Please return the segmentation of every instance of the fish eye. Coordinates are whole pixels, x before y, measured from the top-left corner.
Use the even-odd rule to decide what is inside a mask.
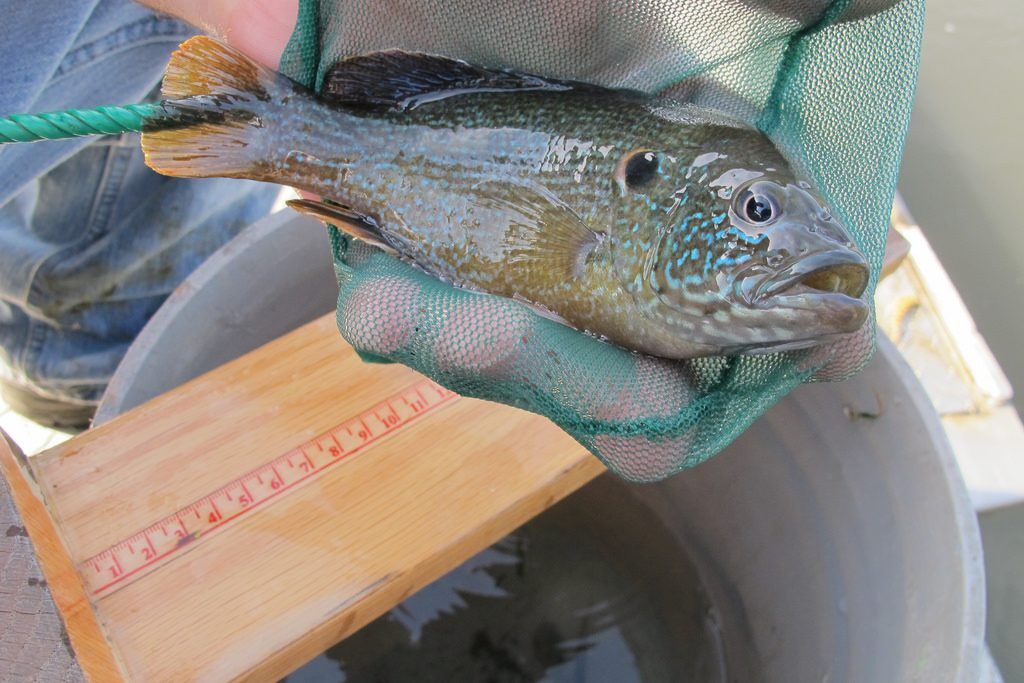
[[[752,195],[747,201],[744,207],[745,216],[751,223],[764,223],[770,221],[773,215],[773,211],[770,201],[765,197],[761,195]]]
[[[628,153],[621,158],[616,170],[616,178],[623,190],[628,189],[634,191],[640,191],[652,182],[658,174],[660,161],[656,152],[644,149],[645,150],[634,150]]]
[[[781,213],[781,208],[775,198],[766,189],[762,183],[758,183],[761,187],[754,186],[739,195],[737,203],[738,212],[744,220],[751,224],[762,225],[769,223],[777,219]]]

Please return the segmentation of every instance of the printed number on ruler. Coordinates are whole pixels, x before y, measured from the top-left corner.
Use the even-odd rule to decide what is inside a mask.
[[[105,595],[144,575],[147,570],[164,563],[195,540],[223,527],[253,509],[319,474],[332,465],[353,455],[425,414],[458,396],[429,380],[423,380],[325,433],[272,460],[81,563],[80,571],[91,595]]]

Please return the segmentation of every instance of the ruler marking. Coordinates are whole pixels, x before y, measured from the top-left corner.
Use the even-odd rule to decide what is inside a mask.
[[[193,541],[206,536],[246,513],[261,506],[324,471],[332,465],[360,452],[435,408],[442,406],[457,395],[441,388],[429,380],[423,380],[318,436],[219,487],[213,491],[83,561],[79,565],[82,571],[92,567],[93,581],[86,580],[87,584],[101,583],[105,569],[113,570],[114,577],[91,589],[91,595],[98,595],[116,587],[123,587],[128,579],[194,547]],[[416,392],[423,400],[423,407],[403,419],[390,402]],[[285,463],[292,465],[291,458],[299,453],[310,468],[288,483],[279,473],[275,466]],[[320,441],[328,437],[337,445],[337,451],[330,449],[332,457],[318,466],[304,449],[315,444],[323,452]],[[213,498],[222,493],[231,501],[230,488],[239,487],[245,495],[235,510],[226,515],[217,506]],[[131,541],[142,538],[146,542],[141,563],[126,570],[119,560],[119,553],[137,554]],[[255,497],[246,485],[246,480],[255,477],[258,483],[265,484],[261,475],[269,470],[276,478],[279,487],[273,488],[273,479],[268,490]],[[342,428],[359,441],[347,450],[335,435]],[[185,524],[183,515],[191,510],[199,521],[198,528],[191,532]],[[372,413],[384,427],[377,433],[370,429],[364,418]],[[433,388],[439,397],[428,401],[419,390],[427,387]],[[377,410],[388,408],[394,417],[393,423],[381,418]],[[214,514],[205,519],[198,511],[202,506],[209,506]],[[157,548],[153,538],[159,530],[166,540]],[[173,535],[168,534],[166,525],[174,521],[178,526]],[[349,425],[362,424],[364,430],[356,436]],[[109,558],[114,566],[105,567],[100,562]]]

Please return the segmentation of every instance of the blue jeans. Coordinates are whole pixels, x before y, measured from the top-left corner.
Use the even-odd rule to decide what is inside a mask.
[[[172,289],[205,258],[250,223],[268,213],[278,190],[271,186],[235,180],[182,180],[158,176],[144,165],[137,134],[118,137],[0,146],[0,377],[47,397],[87,405],[97,402],[129,344]],[[142,101],[155,90],[172,49],[195,31],[181,21],[159,16],[127,0],[0,0],[0,115]]]

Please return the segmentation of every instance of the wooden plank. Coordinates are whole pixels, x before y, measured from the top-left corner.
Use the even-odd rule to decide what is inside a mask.
[[[87,586],[89,602],[129,680],[265,680],[288,673],[604,471],[598,461],[546,419],[504,406],[438,393],[423,414],[393,398],[426,387],[423,377],[399,365],[364,365],[338,335],[330,315],[33,459],[33,472],[79,576],[55,568]],[[343,429],[361,419],[370,422],[366,446],[355,446]],[[241,510],[243,493],[232,481],[249,482],[251,498],[266,501]],[[335,438],[346,454],[335,463],[321,450]],[[166,546],[175,529],[168,519],[184,519],[180,542]],[[313,472],[278,472],[290,462]],[[101,554],[128,538],[117,553]]]
[[[907,257],[910,251],[910,243],[901,232],[908,224],[909,215],[901,198],[897,194],[890,217],[890,223],[880,276],[880,280],[884,279],[893,273]]]
[[[111,648],[101,629],[73,560],[67,551],[37,489],[25,469],[26,462],[15,446],[0,431],[0,472],[7,482],[12,498],[31,541],[41,570],[46,578],[48,588],[61,617],[82,672],[92,681],[123,681],[122,673]]]

